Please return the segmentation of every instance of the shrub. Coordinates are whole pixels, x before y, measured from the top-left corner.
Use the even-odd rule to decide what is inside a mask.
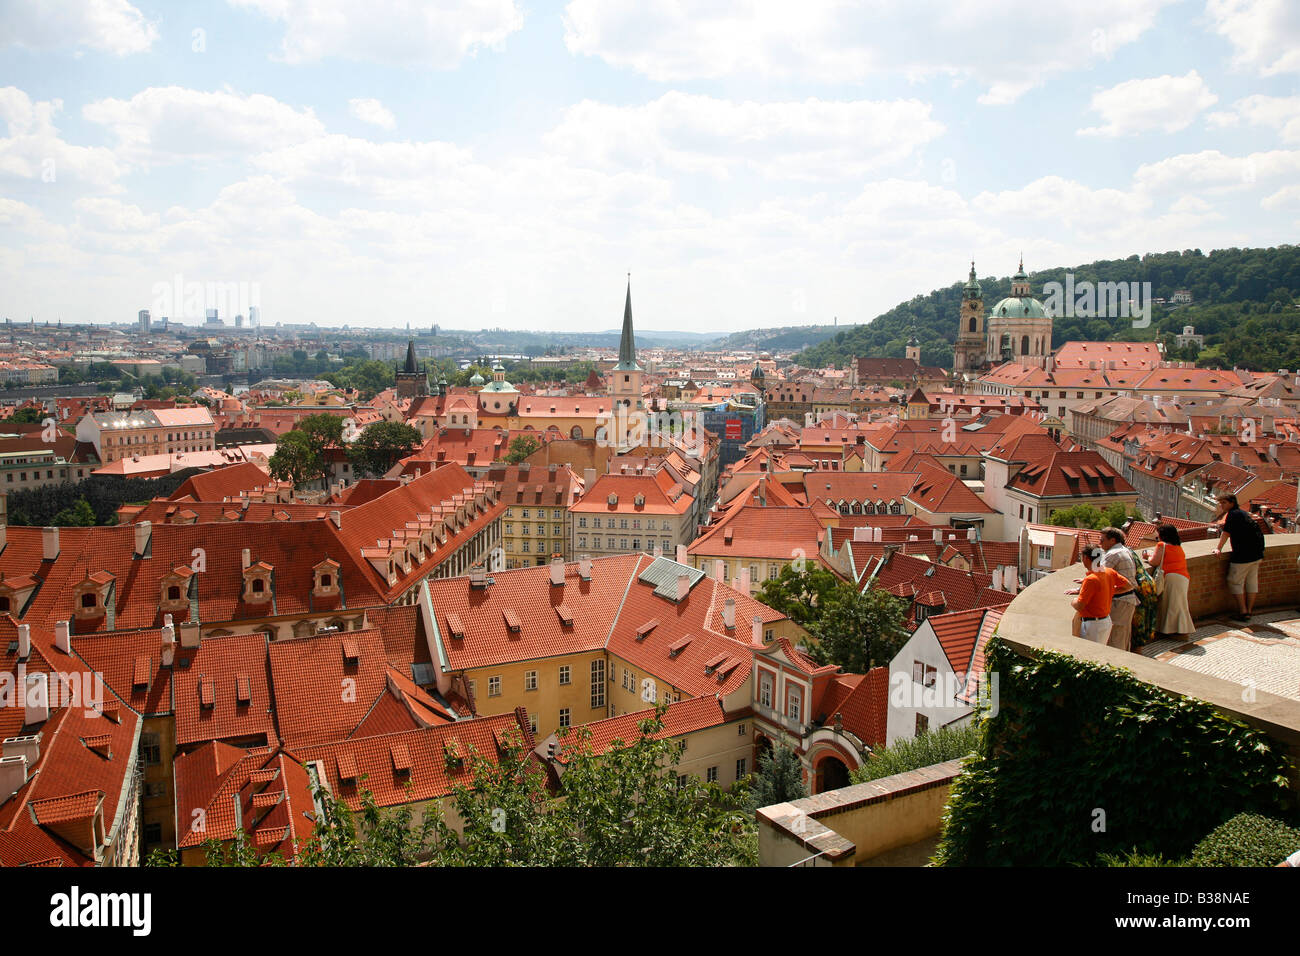
[[[1190,862],[1192,866],[1219,867],[1275,866],[1283,861],[1300,847],[1300,830],[1276,819],[1252,813],[1241,813],[1220,825],[1196,845],[1192,853]]]
[[[967,756],[976,752],[982,734],[981,725],[973,723],[957,727],[941,727],[909,739],[900,739],[878,751],[862,766],[851,772],[852,783],[861,783]]]

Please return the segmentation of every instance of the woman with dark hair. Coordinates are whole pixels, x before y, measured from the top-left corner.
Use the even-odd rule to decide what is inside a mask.
[[[1159,541],[1149,562],[1153,573],[1158,569],[1163,571],[1163,588],[1160,593],[1156,624],[1157,636],[1188,637],[1195,628],[1188,607],[1188,593],[1190,581],[1185,555],[1177,529],[1172,524],[1160,523],[1156,529]]]

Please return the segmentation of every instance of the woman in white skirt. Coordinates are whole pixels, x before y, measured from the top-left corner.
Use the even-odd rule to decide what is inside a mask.
[[[1163,588],[1159,597],[1156,626],[1157,636],[1185,638],[1190,636],[1195,627],[1188,607],[1188,596],[1190,580],[1185,555],[1177,529],[1170,524],[1162,523],[1156,528],[1159,542],[1149,562],[1153,573],[1158,569],[1163,571]]]

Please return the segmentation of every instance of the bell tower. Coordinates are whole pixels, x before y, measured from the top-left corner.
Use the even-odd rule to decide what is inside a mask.
[[[960,388],[963,375],[969,374],[985,364],[985,319],[982,290],[972,261],[968,279],[963,288],[959,317],[959,329],[954,351],[954,385]]]

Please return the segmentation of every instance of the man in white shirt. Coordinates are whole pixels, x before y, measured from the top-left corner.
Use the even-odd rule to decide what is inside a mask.
[[[1101,547],[1105,550],[1100,562],[1102,567],[1111,567],[1129,583],[1129,590],[1114,594],[1111,613],[1112,627],[1107,643],[1111,646],[1131,651],[1131,637],[1132,619],[1138,603],[1136,588],[1137,579],[1136,568],[1132,554],[1126,546],[1124,532],[1118,528],[1108,527],[1101,531]]]

